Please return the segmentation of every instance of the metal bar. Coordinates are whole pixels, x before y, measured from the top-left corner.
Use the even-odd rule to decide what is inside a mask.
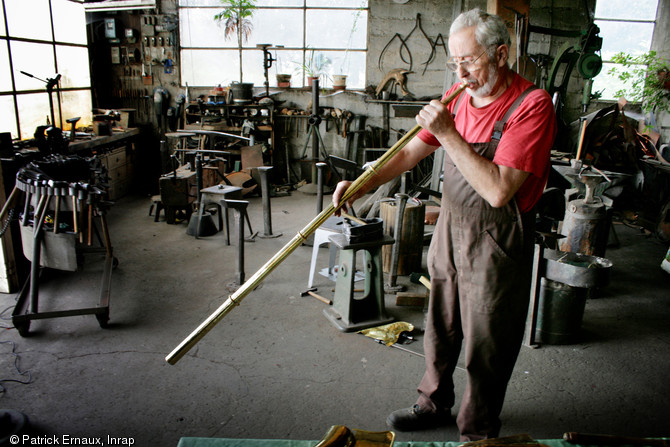
[[[296,249],[302,245],[312,233],[324,223],[337,210],[331,201],[328,207],[315,217],[300,231],[277,253],[231,295],[206,319],[165,358],[167,362],[174,365],[180,359],[222,319],[235,307],[253,290],[282,262]],[[349,187],[341,199],[338,208],[342,206],[372,178],[389,161],[410,141],[421,131],[421,126],[417,125],[409,131],[395,144],[372,164]],[[442,101],[445,104],[452,102],[468,85],[464,84]]]

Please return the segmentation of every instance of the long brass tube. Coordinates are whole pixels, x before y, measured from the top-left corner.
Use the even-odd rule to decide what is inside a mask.
[[[331,216],[336,212],[336,208],[332,203],[321,212],[300,231],[278,252],[232,294],[205,320],[168,355],[165,359],[168,363],[174,365],[223,318],[253,290],[282,262]],[[338,208],[342,206],[358,191],[393,157],[413,138],[420,132],[422,126],[416,125],[409,131],[358,177],[349,187],[341,199]],[[469,85],[464,83],[450,95],[442,100],[443,104],[447,104],[456,98]]]

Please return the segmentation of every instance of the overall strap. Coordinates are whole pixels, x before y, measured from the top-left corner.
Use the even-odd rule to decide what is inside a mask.
[[[496,122],[494,125],[493,134],[492,132],[491,140],[495,140],[499,141],[501,138],[503,133],[504,127],[511,116],[516,110],[530,92],[537,89],[538,87],[534,85],[530,85],[525,91],[520,94],[514,102],[509,108],[501,120]]]

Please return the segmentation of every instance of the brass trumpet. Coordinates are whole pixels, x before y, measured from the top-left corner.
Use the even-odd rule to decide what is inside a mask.
[[[331,216],[338,208],[342,206],[358,191],[393,157],[413,138],[420,132],[422,126],[416,125],[370,166],[352,183],[344,194],[337,209],[332,203],[312,220],[300,231],[278,252],[232,294],[205,320],[168,355],[165,359],[169,364],[174,365],[200,340],[253,290],[282,262]],[[463,83],[459,88],[441,102],[447,104],[455,99],[469,84]]]

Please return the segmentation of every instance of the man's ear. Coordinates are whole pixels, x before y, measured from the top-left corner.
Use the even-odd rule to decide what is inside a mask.
[[[496,50],[497,59],[497,63],[498,67],[501,67],[508,64],[507,63],[509,58],[509,46],[505,44],[498,46]]]

